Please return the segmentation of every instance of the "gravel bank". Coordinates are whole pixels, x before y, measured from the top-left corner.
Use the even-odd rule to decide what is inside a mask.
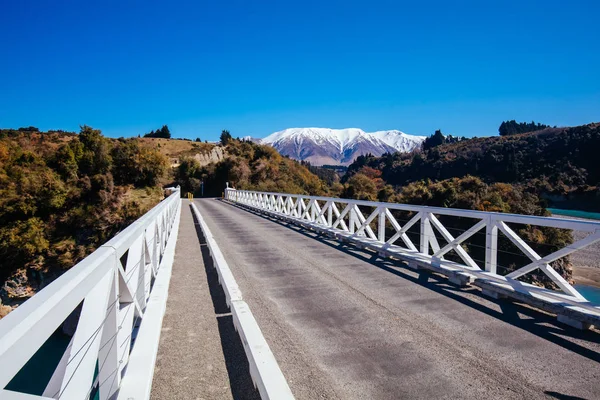
[[[571,254],[571,258],[573,265],[574,279],[576,284],[583,284],[598,287],[600,287],[600,241],[583,249],[575,252]],[[585,238],[590,233],[578,231],[573,231],[573,236],[575,241]],[[566,216],[553,214],[552,216],[557,218],[582,220],[596,222],[600,221],[590,219]]]

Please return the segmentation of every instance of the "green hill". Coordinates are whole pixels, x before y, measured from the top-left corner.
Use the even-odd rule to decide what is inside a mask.
[[[386,154],[380,157],[360,157],[349,167],[346,180],[366,166],[380,171],[382,180],[393,186],[403,186],[409,183],[427,179],[437,181],[469,175],[477,176],[487,183],[501,182],[521,185],[556,204],[593,210],[600,210],[600,169],[598,165],[596,152],[600,147],[600,124],[596,123],[572,128],[549,128],[536,132],[493,137],[477,138],[437,146],[425,151],[408,154]]]
[[[0,318],[7,310],[7,305],[17,304],[32,295],[132,222],[163,198],[162,184],[167,177],[168,159],[157,150],[142,146],[138,139],[108,139],[103,137],[100,131],[84,126],[79,134],[59,131],[40,132],[36,129],[0,130],[0,283]]]
[[[181,184],[184,190],[199,193],[199,182],[204,181],[206,196],[220,196],[226,181],[240,188],[300,193],[323,194],[327,192],[327,186],[303,165],[280,155],[273,148],[232,139],[225,147],[207,143],[161,138],[112,139],[103,137],[100,131],[84,126],[79,133],[57,131],[41,132],[35,128],[0,129],[0,317],[56,278],[155,205],[164,197],[162,187],[166,185]]]
[[[440,144],[409,154],[385,154],[381,157],[361,156],[349,167],[344,179],[343,197],[435,206],[536,215],[549,215],[548,204],[596,210],[600,209],[600,172],[595,153],[600,147],[600,123],[570,128],[547,128],[536,132],[460,140],[449,143],[441,140]],[[559,229],[517,225],[516,232],[539,254],[545,255],[573,242],[571,232]],[[505,273],[528,262],[507,240],[499,241],[499,262]],[[572,264],[568,256],[551,264],[567,281],[572,279]],[[442,217],[442,222],[451,226],[459,233],[469,228],[471,221]],[[471,243],[468,251],[474,258],[483,259],[483,243]],[[552,287],[552,283],[542,274],[537,273],[526,277],[528,281]]]
[[[309,170],[307,166],[295,160],[283,156],[270,146],[232,139],[225,146],[225,156],[223,160],[202,166],[194,158],[185,156],[181,157],[179,167],[176,171],[175,180],[182,185],[182,189],[187,192],[193,192],[195,196],[199,196],[201,192],[201,183],[204,183],[204,196],[221,196],[227,181],[232,188],[300,194],[324,195],[330,191],[328,185]]]

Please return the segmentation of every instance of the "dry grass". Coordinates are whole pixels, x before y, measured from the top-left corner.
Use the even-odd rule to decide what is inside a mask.
[[[158,149],[163,154],[170,158],[177,158],[181,156],[193,156],[199,153],[208,153],[217,145],[210,143],[196,142],[181,140],[154,138],[139,138],[141,145],[146,147]]]
[[[172,164],[176,162],[182,156],[195,156],[198,154],[209,154],[217,145],[212,143],[196,142],[185,140],[168,139],[158,138],[136,138],[142,147],[156,149],[169,158]],[[55,152],[57,148],[64,144],[69,142],[78,136],[76,133],[58,132],[53,131],[44,133],[32,132],[24,132],[11,139],[18,142],[20,147],[25,150],[43,154],[50,154]],[[115,141],[119,139],[108,138]]]
[[[0,303],[0,319],[7,315],[11,312],[13,308],[9,306],[5,305],[4,305]]]
[[[71,141],[76,135],[69,133],[62,133],[54,132],[48,133],[28,132],[26,133],[21,133],[17,136],[9,136],[9,139],[14,141],[19,144],[19,147],[25,151],[28,151],[44,155],[52,154],[62,145]]]
[[[129,190],[125,196],[124,200],[132,201],[136,201],[140,206],[144,213],[148,211],[161,201],[164,197],[163,190],[157,187],[153,188],[147,187],[149,188],[133,188]]]

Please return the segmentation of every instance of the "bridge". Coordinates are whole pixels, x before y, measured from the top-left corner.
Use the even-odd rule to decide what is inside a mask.
[[[600,306],[589,300],[552,268],[563,259],[600,241],[600,223],[577,220],[227,189],[223,199],[181,199],[180,189],[174,188],[168,198],[0,321],[0,399],[146,399],[233,398],[266,399],[521,398],[600,399],[600,335]],[[533,228],[584,232],[583,238],[561,247],[535,245],[525,233]]]

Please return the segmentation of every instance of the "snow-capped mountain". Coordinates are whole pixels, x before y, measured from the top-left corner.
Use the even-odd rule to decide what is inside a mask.
[[[305,160],[314,165],[348,165],[360,155],[370,153],[378,156],[386,152],[409,152],[421,145],[425,137],[409,135],[397,130],[381,131],[369,133],[357,128],[341,129],[315,128],[290,128],[272,134],[260,140],[260,143],[271,145],[282,154],[298,160]]]

